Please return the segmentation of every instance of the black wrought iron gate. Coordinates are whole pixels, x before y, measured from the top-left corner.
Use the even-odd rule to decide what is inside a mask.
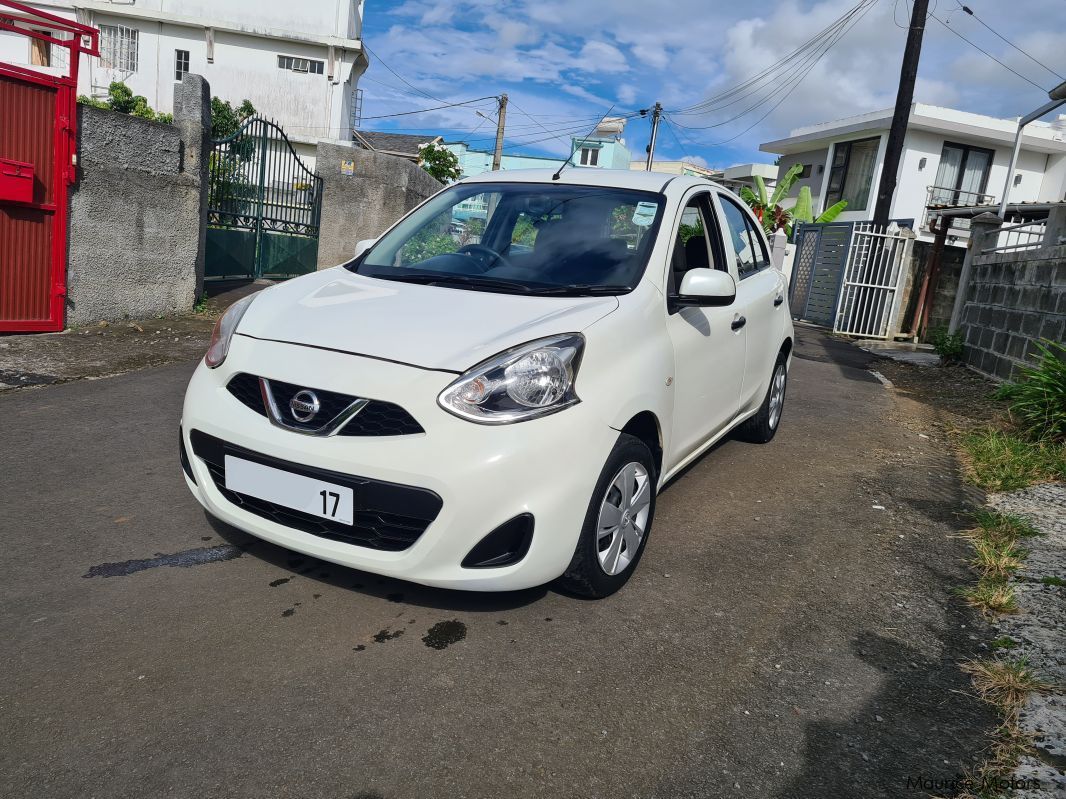
[[[232,136],[212,142],[209,164],[208,220],[205,277],[209,279],[247,278],[285,278],[314,271],[316,267],[322,195],[322,179],[303,163],[282,129],[273,121],[258,117],[248,119]]]

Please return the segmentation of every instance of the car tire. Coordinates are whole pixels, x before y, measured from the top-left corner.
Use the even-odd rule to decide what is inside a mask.
[[[622,433],[606,461],[593,493],[572,561],[558,581],[559,586],[571,593],[592,598],[604,598],[619,590],[628,580],[635,570],[646,546],[653,522],[656,500],[657,475],[655,461],[647,445],[636,437]],[[622,492],[626,484],[630,485],[629,506]],[[610,524],[616,513],[619,521],[613,528]]]
[[[782,354],[776,362],[764,400],[756,414],[744,422],[738,429],[737,436],[743,440],[755,443],[767,443],[773,439],[779,427],[785,401],[787,385],[787,358]]]

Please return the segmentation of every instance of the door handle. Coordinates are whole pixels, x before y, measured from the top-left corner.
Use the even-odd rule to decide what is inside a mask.
[[[731,326],[732,331],[738,331],[746,325],[746,319],[744,316],[740,316],[732,321]]]
[[[784,300],[783,295],[779,295],[775,298],[773,303],[774,307],[778,307],[783,304]]]

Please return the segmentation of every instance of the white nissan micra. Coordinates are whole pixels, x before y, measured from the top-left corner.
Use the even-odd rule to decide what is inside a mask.
[[[793,338],[785,278],[772,264],[760,224],[734,194],[706,180],[653,173],[576,168],[488,173],[449,186],[411,212],[375,241],[361,242],[352,262],[283,283],[237,302],[222,317],[184,398],[180,457],[189,488],[210,514],[261,539],[338,564],[433,586],[491,591],[527,588],[555,580],[571,591],[601,598],[619,589],[634,571],[650,536],[658,489],[731,429],[755,442],[769,442],[780,423]]]

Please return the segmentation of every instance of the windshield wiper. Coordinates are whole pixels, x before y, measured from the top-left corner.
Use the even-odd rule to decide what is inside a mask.
[[[539,294],[585,296],[592,296],[615,295],[626,293],[632,290],[630,286],[622,285],[580,284],[566,284],[568,285],[554,286],[536,290],[535,293]]]
[[[373,275],[382,279],[426,285],[447,285],[466,286],[477,289],[495,289],[518,293],[530,293],[534,290],[528,285],[518,282],[460,274],[434,273],[416,273],[411,274],[381,275]]]

